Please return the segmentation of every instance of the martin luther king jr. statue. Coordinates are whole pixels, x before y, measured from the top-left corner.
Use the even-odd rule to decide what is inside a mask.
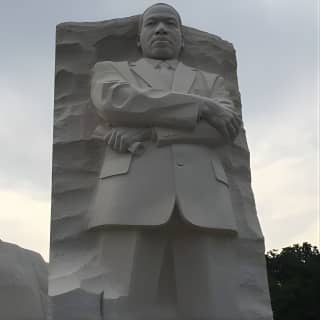
[[[140,18],[137,44],[143,57],[135,62],[121,61],[101,61],[95,64],[91,72],[90,92],[91,100],[100,120],[100,125],[95,132],[105,140],[106,147],[97,182],[90,200],[87,223],[87,233],[100,233],[100,264],[105,270],[106,276],[99,282],[105,319],[120,320],[127,319],[182,320],[272,320],[272,315],[268,293],[263,256],[256,260],[252,257],[254,268],[250,267],[250,257],[246,258],[247,263],[242,263],[246,248],[251,252],[250,244],[246,247],[245,234],[235,199],[224,160],[225,156],[221,150],[232,145],[242,129],[242,123],[239,113],[226,87],[222,76],[183,64],[179,57],[184,48],[184,38],[180,16],[174,8],[166,4],[160,3],[147,8]],[[250,223],[256,224],[257,238],[261,237],[257,218],[253,216]],[[259,277],[260,287],[249,283],[254,277]]]
[[[233,208],[224,167],[216,151],[217,146],[232,142],[239,132],[241,121],[225,88],[223,78],[217,74],[209,73],[189,67],[178,61],[183,45],[183,37],[180,17],[176,10],[166,4],[156,4],[145,11],[140,22],[138,43],[143,58],[134,63],[104,61],[96,64],[93,70],[91,96],[98,113],[111,126],[105,137],[108,146],[92,208],[89,227],[121,228],[121,233],[126,228],[139,230],[136,245],[128,294],[128,304],[136,304],[142,317],[157,319],[165,318],[180,319],[240,319],[239,301],[237,301],[237,275],[238,271],[236,247],[237,229],[235,218],[238,208]],[[120,243],[115,243],[114,250],[124,251]]]

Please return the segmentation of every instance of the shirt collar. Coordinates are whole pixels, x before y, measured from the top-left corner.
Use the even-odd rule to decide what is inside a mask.
[[[169,65],[170,69],[176,70],[174,69],[176,69],[179,62],[177,59],[162,60],[150,58],[145,58],[149,64],[150,63],[154,68],[158,68],[160,64],[165,63]]]

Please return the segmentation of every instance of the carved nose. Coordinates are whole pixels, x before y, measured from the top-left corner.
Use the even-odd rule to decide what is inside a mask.
[[[159,23],[156,30],[156,34],[159,35],[167,34],[167,31],[165,26],[162,22],[160,23]]]

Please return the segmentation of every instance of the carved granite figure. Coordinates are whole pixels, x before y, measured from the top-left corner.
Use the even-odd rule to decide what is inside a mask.
[[[173,7],[161,3],[149,7],[140,18],[137,43],[143,57],[135,61],[123,61],[101,60],[91,69],[90,96],[99,124],[92,136],[103,142],[105,148],[94,187],[87,202],[86,218],[79,228],[78,238],[87,239],[83,255],[74,237],[64,244],[66,237],[58,236],[58,227],[53,228],[52,265],[52,291],[56,296],[80,288],[85,292],[97,294],[95,307],[97,314],[93,319],[109,319],[189,319],[272,320],[263,253],[263,239],[255,212],[246,169],[244,182],[235,183],[237,176],[243,177],[243,168],[246,164],[240,163],[236,153],[247,155],[240,113],[221,75],[183,64],[179,58],[184,49],[184,35],[180,16]],[[64,252],[74,247],[78,251],[75,260],[61,262],[69,256]],[[83,161],[77,164],[84,167]]]
[[[232,141],[238,133],[241,122],[223,84],[223,78],[216,74],[210,74],[187,66],[178,61],[179,54],[183,46],[179,15],[168,5],[155,5],[146,11],[141,22],[140,37],[138,44],[142,50],[143,58],[134,63],[109,61],[97,63],[93,70],[91,97],[98,112],[110,127],[105,136],[106,141],[110,148],[106,150],[106,156],[100,175],[101,179],[90,219],[90,227],[105,225],[125,225],[152,226],[166,223],[171,215],[175,204],[184,219],[197,226],[221,230],[236,231],[235,221],[223,166],[213,147]],[[130,150],[133,146],[145,142],[141,156],[136,156]]]
[[[93,70],[91,96],[98,113],[110,127],[105,136],[108,146],[100,176],[100,180],[93,203],[89,224],[90,228],[105,226],[135,227],[139,230],[127,297],[129,308],[147,318],[176,317],[195,319],[239,319],[239,308],[236,296],[238,266],[234,243],[237,238],[237,228],[225,171],[215,147],[232,142],[239,132],[241,121],[224,85],[224,79],[217,74],[208,73],[182,64],[178,59],[183,46],[183,39],[179,14],[170,5],[158,4],[147,9],[141,18],[138,45],[141,49],[143,58],[134,63],[109,61],[97,63]],[[110,260],[114,249],[126,255],[126,251],[121,242],[115,243],[110,253]],[[134,146],[143,144],[139,155],[135,155]],[[121,318],[122,306],[117,311]],[[105,253],[108,257],[109,246]]]

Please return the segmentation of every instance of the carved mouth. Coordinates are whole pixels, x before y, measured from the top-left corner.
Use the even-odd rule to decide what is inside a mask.
[[[161,44],[165,45],[170,44],[171,46],[172,42],[167,38],[155,38],[152,42],[152,44]]]

